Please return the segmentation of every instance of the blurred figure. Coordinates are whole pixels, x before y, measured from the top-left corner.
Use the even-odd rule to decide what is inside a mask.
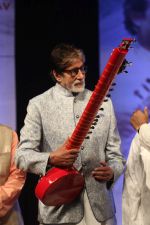
[[[150,216],[149,212],[150,200],[150,126],[148,123],[148,110],[145,106],[144,111],[136,110],[131,117],[131,123],[133,127],[137,132],[131,144],[131,145],[127,162],[127,167],[125,173],[124,181],[123,196],[123,225],[150,225]]]
[[[14,158],[15,150],[17,146],[18,140],[17,134],[10,128],[6,126],[2,125],[0,125],[0,225],[23,225],[21,214],[17,200],[25,181],[25,173],[16,168],[16,167],[14,163]]]
[[[124,22],[127,30],[132,34],[136,36],[138,41],[145,49],[150,50],[150,0],[125,0],[124,3],[124,15],[125,17]]]

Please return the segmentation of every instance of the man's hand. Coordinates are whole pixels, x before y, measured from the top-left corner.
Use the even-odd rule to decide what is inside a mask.
[[[145,106],[144,111],[139,110],[139,109],[135,111],[132,115],[130,119],[130,122],[134,129],[138,131],[141,125],[145,123],[148,123],[149,118],[147,106],[146,108]]]
[[[68,139],[65,143],[54,151],[50,153],[50,160],[49,160],[51,165],[53,166],[62,167],[72,167],[73,164],[77,158],[78,157],[79,149],[69,149],[71,150],[66,149],[66,146],[68,141]]]
[[[106,162],[100,162],[100,167],[95,168],[92,172],[92,174],[96,180],[101,181],[108,181],[112,179],[114,175],[114,173],[112,169],[113,168],[111,168],[108,166],[107,166]]]

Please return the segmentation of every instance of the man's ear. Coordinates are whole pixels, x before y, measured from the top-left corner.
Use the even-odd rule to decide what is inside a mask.
[[[58,82],[60,83],[61,81],[62,76],[54,70],[52,71],[53,75],[57,81]]]

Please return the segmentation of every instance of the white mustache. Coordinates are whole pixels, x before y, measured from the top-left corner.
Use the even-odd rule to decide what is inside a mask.
[[[74,85],[81,84],[83,85],[85,82],[86,81],[77,81],[77,79],[74,83]]]

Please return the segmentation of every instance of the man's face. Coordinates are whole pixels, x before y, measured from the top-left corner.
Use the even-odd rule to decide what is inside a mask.
[[[80,60],[78,59],[73,62],[72,65],[65,69],[62,74],[57,74],[55,77],[59,83],[61,85],[68,90],[72,92],[78,93],[84,91],[85,87],[85,80],[84,63]]]

